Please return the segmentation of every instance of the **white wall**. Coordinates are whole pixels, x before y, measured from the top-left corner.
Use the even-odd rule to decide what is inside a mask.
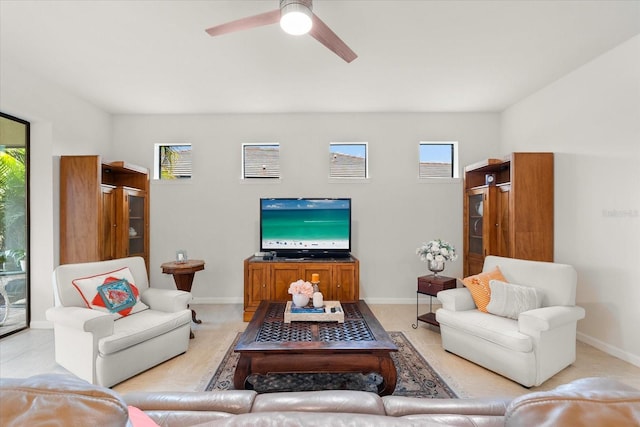
[[[29,201],[31,228],[29,261],[31,285],[31,327],[50,327],[45,318],[45,310],[53,305],[51,274],[58,259],[59,180],[58,178],[59,154],[106,154],[110,153],[111,120],[108,114],[39,77],[5,60],[0,77],[0,111],[31,122],[30,159],[31,176]]]
[[[640,193],[637,186],[640,181],[640,35],[628,41],[508,109],[503,113],[502,138],[504,151],[531,150],[556,152],[555,181],[555,247],[556,261],[572,264],[578,269],[577,303],[586,308],[587,316],[578,325],[580,339],[619,357],[640,366],[640,335],[636,329],[640,321],[640,284]]]
[[[206,270],[196,274],[193,289],[194,298],[202,302],[243,302],[243,259],[259,250],[259,197],[351,197],[353,201],[353,254],[361,260],[361,297],[371,302],[415,302],[416,277],[426,273],[426,267],[415,254],[415,250],[422,242],[435,238],[447,239],[462,251],[462,185],[460,180],[439,183],[418,181],[418,143],[422,140],[458,140],[460,149],[460,163],[464,165],[498,154],[499,114],[276,114],[270,115],[135,116],[114,116],[113,138],[116,157],[151,168],[154,143],[186,142],[193,144],[194,162],[194,177],[191,183],[152,182],[151,194],[151,279],[155,286],[173,287],[172,277],[161,274],[160,263],[174,259],[176,249],[187,249],[189,257],[206,260]],[[367,141],[369,145],[370,180],[366,182],[328,182],[328,146],[331,141]],[[248,182],[241,180],[241,146],[242,142],[281,142],[281,179],[280,183]],[[462,261],[448,264],[445,274],[462,275]]]

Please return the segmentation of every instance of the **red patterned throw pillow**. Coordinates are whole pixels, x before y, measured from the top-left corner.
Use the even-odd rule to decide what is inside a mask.
[[[128,267],[110,272],[88,277],[81,278],[73,280],[72,283],[81,295],[88,308],[116,314],[119,318],[150,308],[140,301],[139,291],[133,281],[133,277]]]

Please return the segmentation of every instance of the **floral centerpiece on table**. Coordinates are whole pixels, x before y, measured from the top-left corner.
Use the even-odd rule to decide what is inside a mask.
[[[454,247],[450,243],[440,239],[436,239],[423,244],[416,249],[416,254],[420,255],[420,259],[428,264],[428,268],[436,275],[439,272],[444,270],[444,265],[445,261],[454,261],[458,258]]]
[[[302,294],[310,298],[313,296],[313,285],[309,282],[304,281],[301,279],[291,283],[289,288],[288,293],[293,295],[298,294]]]
[[[314,292],[313,286],[310,282],[304,281],[302,279],[291,283],[288,292],[288,293],[293,295],[293,302],[295,306],[299,307],[303,307],[307,305]]]

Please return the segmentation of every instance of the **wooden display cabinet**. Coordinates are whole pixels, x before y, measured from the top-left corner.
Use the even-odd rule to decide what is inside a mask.
[[[61,156],[60,161],[60,264],[98,261],[131,256],[140,256],[144,258],[148,269],[149,265],[149,174],[147,169],[124,162],[103,163],[98,155],[85,156]]]
[[[359,299],[359,261],[354,257],[342,259],[294,260],[277,259],[269,260],[264,260],[260,257],[253,256],[244,260],[244,321],[249,321],[262,300],[288,301],[292,298],[288,291],[290,284],[300,279],[310,282],[312,274],[319,274],[319,287],[325,300],[348,301],[355,301]]]
[[[465,167],[464,179],[464,276],[481,273],[485,255],[493,255],[530,260],[553,261],[554,205],[554,162],[553,153],[513,153],[502,159],[490,159]]]

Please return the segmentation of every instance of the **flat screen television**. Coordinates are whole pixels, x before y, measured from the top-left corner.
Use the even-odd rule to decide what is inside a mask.
[[[260,250],[275,252],[277,257],[305,258],[323,258],[346,257],[350,255],[351,247],[351,198],[261,198],[260,203]]]

